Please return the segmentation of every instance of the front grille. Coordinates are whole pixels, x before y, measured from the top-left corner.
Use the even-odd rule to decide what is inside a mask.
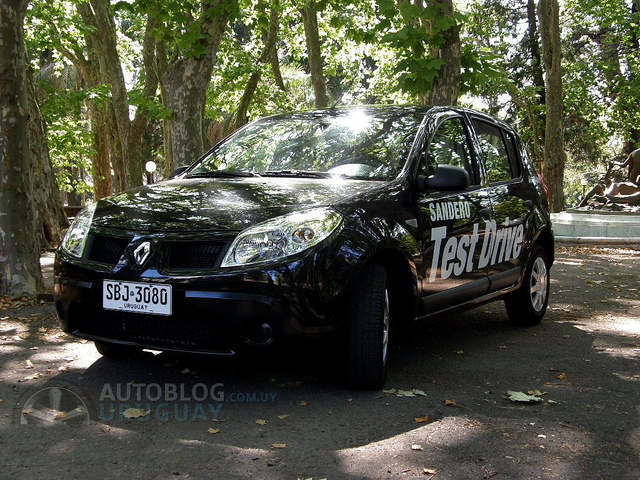
[[[108,237],[106,236],[91,234],[87,241],[87,260],[109,265],[116,265],[122,256],[126,248],[130,241],[130,239],[126,238]]]
[[[217,268],[221,260],[220,255],[224,252],[225,242],[214,241],[212,242],[172,242],[168,244],[167,265],[167,269],[210,269]]]
[[[125,312],[93,309],[89,304],[73,303],[70,310],[72,329],[76,334],[106,338],[116,340],[133,342],[151,347],[193,350],[206,350],[223,351],[228,350],[228,346],[223,343],[228,337],[224,328],[211,317],[203,312],[194,312],[188,316],[188,322],[184,317],[178,318]]]

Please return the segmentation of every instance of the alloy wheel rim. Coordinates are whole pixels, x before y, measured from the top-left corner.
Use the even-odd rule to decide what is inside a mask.
[[[548,292],[548,279],[546,263],[542,257],[537,257],[532,267],[530,290],[531,304],[534,310],[538,313],[543,310],[546,300]]]

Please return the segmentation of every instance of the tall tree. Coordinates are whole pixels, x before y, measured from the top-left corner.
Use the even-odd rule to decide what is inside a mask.
[[[560,12],[558,0],[540,0],[538,5],[546,86],[546,117],[544,161],[542,171],[543,177],[549,189],[551,211],[558,212],[564,210],[564,198],[563,187],[565,163],[563,116],[563,101],[560,24]]]
[[[29,112],[28,130],[30,151],[34,166],[33,173],[33,197],[36,208],[37,223],[40,227],[39,243],[41,249],[57,246],[61,242],[64,228],[68,227],[68,220],[63,208],[62,197],[50,159],[47,139],[41,112],[37,101],[37,97],[31,76],[27,73],[27,93]]]
[[[262,64],[266,64],[270,66],[276,84],[282,91],[286,90],[280,68],[277,53],[277,46],[279,23],[279,0],[271,0],[268,15],[266,12],[265,2],[259,1],[257,5],[259,15],[267,20],[266,24],[263,22],[259,22],[259,31],[263,46],[262,50],[254,65],[246,85],[238,107],[228,124],[228,127],[221,132],[223,137],[247,123],[248,117],[248,110],[262,76]]]
[[[442,62],[438,74],[434,79],[431,90],[426,102],[433,105],[457,105],[461,84],[462,55],[460,37],[460,26],[454,18],[454,8],[452,0],[429,0],[427,8],[431,8],[436,12],[436,17],[427,22],[428,28],[427,32],[432,38],[431,58],[439,58]]]
[[[526,37],[525,43],[530,53],[530,61],[533,83],[538,97],[540,106],[546,103],[546,98],[544,79],[544,75],[540,50],[540,45],[537,22],[536,7],[535,0],[527,0],[527,13],[528,33]]]
[[[39,32],[39,36],[48,36],[44,40],[71,62],[74,69],[80,74],[82,87],[88,91],[98,91],[103,84],[104,60],[97,53],[97,48],[95,44],[100,38],[89,3],[78,3],[75,7],[80,14],[80,18],[68,18],[64,3],[57,2],[52,5],[34,4],[32,15],[47,21],[46,31],[50,33]],[[91,156],[93,197],[94,201],[112,194],[111,157],[110,159],[108,110],[111,106],[107,99],[94,93],[87,96],[86,105],[91,135],[92,152]],[[49,63],[40,67],[55,71],[55,66],[49,58]],[[117,178],[121,176],[122,168],[114,161]],[[62,33],[74,27],[73,39]],[[84,19],[85,25],[80,25],[80,19]],[[83,37],[84,43],[77,41]],[[123,185],[118,184],[119,191]]]
[[[3,0],[0,4],[0,178],[2,186],[0,190],[0,294],[15,295],[25,293],[33,294],[42,289],[43,281],[39,266],[39,248],[33,197],[33,185],[32,180],[33,164],[29,148],[27,121],[28,111],[23,24],[26,6],[26,0]]]
[[[141,147],[141,140],[147,121],[147,108],[138,108],[132,120],[130,113],[129,95],[118,50],[116,28],[109,0],[90,0],[91,11],[85,9],[83,17],[89,26],[95,26],[97,38],[92,42],[98,54],[102,78],[110,87],[113,116],[117,138],[113,140],[112,148],[119,148],[122,160],[121,187],[125,189],[141,185],[143,177],[143,162]],[[154,63],[155,57],[153,53],[155,49],[154,39],[151,34],[153,27],[153,19],[149,17],[143,42],[144,85],[141,97],[150,102],[155,96],[158,84]]]
[[[429,0],[425,2],[406,0],[400,0],[396,3],[390,0],[378,0],[381,21],[377,28],[384,33],[383,41],[394,48],[398,58],[396,71],[399,75],[398,87],[417,98],[423,104],[456,105],[463,85],[462,67],[463,55],[460,37],[460,26],[456,18],[452,0]],[[473,57],[473,52],[467,52],[468,57]],[[475,60],[467,57],[467,61]]]
[[[165,32],[172,31],[177,18],[184,23],[185,34],[170,46],[165,35],[158,46],[159,57],[158,61],[163,105],[172,113],[166,124],[170,134],[171,158],[174,166],[187,165],[194,162],[204,151],[204,115],[207,90],[209,86],[221,41],[230,18],[237,14],[238,5],[237,0],[203,0],[199,3],[200,11],[197,16],[191,17],[192,12],[173,11],[172,22],[165,22],[159,26]],[[167,17],[167,11],[159,2],[153,15],[157,15],[159,24],[162,16]]]
[[[328,99],[326,87],[326,81],[323,73],[322,58],[322,49],[318,25],[317,6],[315,0],[302,0],[299,4],[299,9],[302,19],[304,27],[308,61],[311,79],[315,95],[315,104],[316,108],[326,108],[328,105]]]

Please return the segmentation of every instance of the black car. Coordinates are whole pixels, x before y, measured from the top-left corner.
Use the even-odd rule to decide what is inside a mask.
[[[390,334],[429,316],[491,300],[504,299],[509,319],[517,325],[537,325],[545,313],[549,296],[549,270],[554,258],[554,243],[544,185],[534,170],[516,133],[507,125],[472,110],[447,107],[364,107],[286,114],[257,120],[223,140],[193,165],[183,169],[170,180],[120,193],[89,206],[76,217],[56,255],[54,296],[63,331],[94,341],[100,353],[108,357],[131,357],[144,348],[229,355],[244,349],[274,349],[306,337],[332,337],[343,345],[344,363],[349,386],[376,389],[384,384]]]

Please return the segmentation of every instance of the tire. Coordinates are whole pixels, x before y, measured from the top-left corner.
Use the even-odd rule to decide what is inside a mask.
[[[549,277],[549,264],[545,250],[541,246],[537,245],[534,249],[528,264],[526,270],[521,287],[517,290],[509,294],[505,299],[505,306],[510,320],[513,325],[526,327],[538,325],[541,321],[546,311],[548,303],[550,282]]]
[[[97,350],[102,356],[113,359],[123,359],[136,358],[140,356],[142,349],[138,347],[127,345],[123,345],[109,342],[99,341],[94,341]]]
[[[352,388],[373,390],[381,388],[385,383],[390,327],[390,311],[389,292],[387,284],[387,274],[384,266],[372,264],[364,268],[350,296],[347,309],[347,383]]]

